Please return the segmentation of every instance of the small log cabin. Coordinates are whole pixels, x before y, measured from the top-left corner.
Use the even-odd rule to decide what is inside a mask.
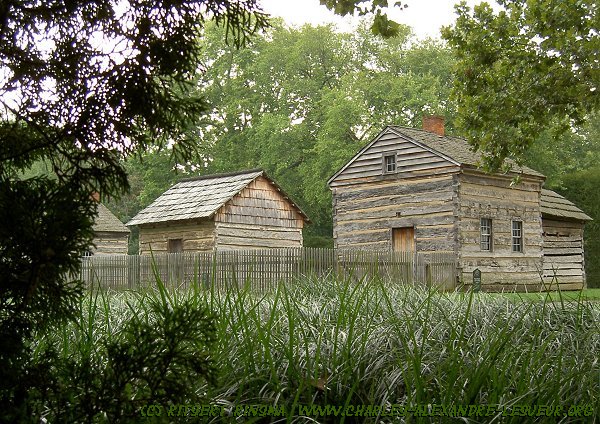
[[[105,206],[101,203],[98,203],[98,214],[94,222],[93,229],[95,234],[93,242],[94,246],[92,246],[89,252],[90,255],[108,255],[121,254],[126,255],[128,252],[128,245],[130,230]]]
[[[147,207],[138,213],[127,225],[139,227],[139,254],[189,252],[223,250],[301,247],[303,243],[302,229],[309,220],[305,213],[286,195],[280,187],[261,170],[250,170],[241,172],[197,177],[184,180],[174,185]]]
[[[452,253],[456,259],[456,283],[449,290],[460,286],[468,289],[473,282],[473,270],[481,270],[481,289],[489,291],[509,290],[530,291],[556,287],[557,282],[564,289],[579,289],[585,286],[583,227],[590,218],[573,204],[558,194],[542,188],[545,177],[534,169],[512,165],[512,172],[489,174],[479,169],[480,156],[472,151],[464,139],[445,136],[443,117],[423,117],[423,130],[393,126],[388,126],[327,181],[333,196],[333,228],[334,244],[336,248],[389,249],[400,251]]]

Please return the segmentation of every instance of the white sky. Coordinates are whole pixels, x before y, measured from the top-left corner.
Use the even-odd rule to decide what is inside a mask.
[[[403,10],[391,7],[388,12],[388,16],[397,22],[411,26],[417,38],[434,37],[440,38],[440,28],[453,23],[456,17],[454,13],[454,4],[460,0],[403,0],[403,4],[408,4],[407,8]],[[320,5],[319,0],[261,0],[264,11],[274,16],[282,17],[290,25],[300,26],[306,23],[316,25],[326,23],[335,23],[341,30],[350,31],[357,22],[358,18],[336,16],[324,6]],[[482,0],[467,0],[467,4],[472,8],[474,4],[479,4]],[[494,0],[488,0],[488,3],[493,4]],[[390,1],[391,5],[396,1]]]

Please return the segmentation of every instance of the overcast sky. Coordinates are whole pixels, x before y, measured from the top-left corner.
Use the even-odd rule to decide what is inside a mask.
[[[440,27],[454,23],[455,17],[454,4],[460,0],[403,0],[403,3],[408,4],[407,8],[401,11],[396,8],[390,8],[389,17],[398,22],[411,26],[416,36],[420,38],[431,37],[440,37]],[[319,0],[261,0],[264,10],[271,15],[282,17],[288,24],[300,26],[306,23],[314,24],[335,23],[341,30],[350,31],[357,22],[357,18],[336,16],[325,7],[320,5]],[[480,3],[480,0],[466,0],[470,6]],[[395,1],[390,1],[391,5]]]

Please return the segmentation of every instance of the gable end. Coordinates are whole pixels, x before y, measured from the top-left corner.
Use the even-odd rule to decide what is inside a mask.
[[[390,127],[386,127],[377,137],[361,150],[341,169],[327,182],[330,187],[356,180],[372,179],[377,177],[388,176],[393,173],[402,176],[408,176],[412,173],[421,173],[438,168],[456,167],[460,165],[457,161],[405,135],[395,131]],[[390,156],[394,156],[395,160],[394,170],[389,170],[391,161]]]

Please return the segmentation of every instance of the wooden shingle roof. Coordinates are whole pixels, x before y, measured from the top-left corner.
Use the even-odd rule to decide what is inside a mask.
[[[224,205],[257,178],[262,176],[268,179],[271,183],[308,222],[308,218],[300,208],[290,200],[288,196],[260,169],[244,171],[234,173],[220,174],[197,177],[183,180],[170,188],[128,222],[126,226],[203,218],[210,218]]]
[[[574,204],[562,196],[552,190],[542,189],[541,194],[541,212],[543,217],[552,217],[562,219],[585,221],[593,220]]]
[[[106,232],[125,233],[129,233],[130,231],[108,208],[101,203],[98,203],[98,214],[94,222],[93,229],[96,232]]]
[[[439,153],[452,159],[462,165],[477,167],[482,163],[482,155],[478,152],[474,152],[466,140],[462,138],[451,136],[440,136],[434,133],[423,130],[398,126],[389,126],[391,130],[424,145],[435,152]],[[526,166],[519,166],[513,161],[507,158],[507,162],[512,168],[512,172],[521,173],[534,176],[544,177],[544,175]]]

